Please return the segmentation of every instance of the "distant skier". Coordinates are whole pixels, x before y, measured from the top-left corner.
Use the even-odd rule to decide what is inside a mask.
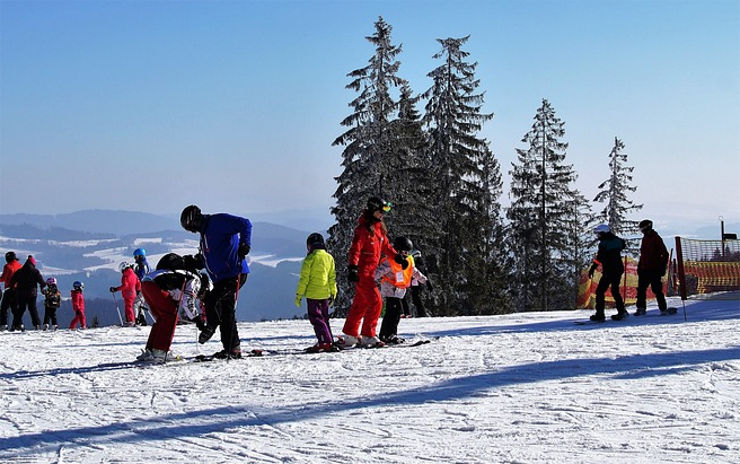
[[[141,283],[143,279],[151,270],[146,257],[146,251],[142,248],[137,248],[133,253],[135,263],[134,268],[134,272]],[[134,312],[136,316],[136,322],[138,325],[145,326],[147,325],[147,321],[145,312],[148,311],[141,291],[139,291],[134,302]]]
[[[337,349],[333,343],[333,336],[330,328],[329,315],[329,308],[331,303],[336,297],[337,291],[335,265],[334,258],[327,252],[323,236],[318,233],[312,233],[307,238],[307,247],[308,253],[302,264],[295,300],[296,306],[300,307],[302,297],[306,296],[309,320],[313,326],[318,341],[316,345],[310,347],[305,351],[312,352],[334,351]]]
[[[37,295],[37,284],[42,290],[46,284],[41,274],[36,267],[36,260],[32,255],[28,255],[27,260],[21,268],[15,272],[11,280],[11,286],[16,289],[17,308],[14,314],[12,330],[25,330],[23,323],[23,315],[28,308],[33,326],[36,330],[40,330],[41,326],[36,303]]]
[[[45,295],[44,305],[45,309],[44,316],[44,330],[57,330],[58,326],[56,313],[61,304],[62,299],[61,294],[57,286],[57,279],[52,277],[46,280],[46,288],[41,291]]]
[[[242,358],[241,350],[236,318],[236,307],[239,290],[246,282],[249,271],[246,257],[250,250],[252,225],[248,219],[224,213],[204,215],[196,205],[189,205],[182,211],[180,220],[183,228],[188,231],[200,234],[200,256],[213,284],[213,289],[205,300],[206,312],[206,324],[203,328],[199,337],[199,343],[206,343],[219,327],[223,349],[213,356],[217,358]]]
[[[182,257],[172,252],[163,256],[158,263],[156,269],[145,276],[142,283],[142,292],[146,301],[156,320],[152,325],[145,349],[137,360],[161,363],[178,358],[170,350],[178,319],[178,314],[187,320],[195,320],[199,314],[196,303],[201,287],[201,279],[198,270],[198,265],[192,256]]]
[[[635,315],[638,316],[646,314],[646,299],[647,287],[650,286],[656,297],[661,314],[667,314],[668,310],[666,300],[663,293],[662,276],[666,275],[669,257],[668,251],[660,235],[654,230],[652,221],[645,219],[638,224],[643,236],[641,243],[640,254],[638,265],[638,280],[636,310]]]
[[[588,274],[591,279],[599,264],[602,268],[602,275],[596,290],[596,313],[589,318],[593,321],[602,322],[606,319],[604,313],[605,305],[605,292],[610,287],[618,311],[617,315],[612,315],[612,320],[620,320],[628,316],[620,291],[620,281],[625,269],[622,261],[621,252],[626,246],[625,241],[614,235],[608,225],[602,224],[594,228],[594,232],[599,241],[598,252]]]
[[[380,295],[386,298],[385,313],[382,321],[380,331],[380,340],[387,344],[398,344],[404,341],[396,335],[402,311],[402,302],[407,290],[410,286],[413,277],[423,284],[428,280],[415,266],[413,258],[407,254],[413,249],[413,243],[407,237],[401,236],[395,239],[393,244],[395,249],[408,260],[408,266],[404,268],[397,262],[384,257],[381,261],[375,273],[376,280],[380,280]]]
[[[75,281],[73,284],[73,288],[71,291],[72,308],[75,315],[70,324],[69,329],[74,331],[78,323],[81,329],[86,329],[85,301],[83,293],[84,285],[81,281]]]
[[[124,302],[124,307],[126,322],[126,326],[134,326],[136,320],[133,307],[137,295],[141,290],[141,284],[138,278],[134,272],[130,263],[124,261],[119,264],[119,269],[122,274],[121,281],[121,285],[117,287],[110,287],[110,292],[113,293],[120,291]]]
[[[0,331],[5,331],[8,327],[8,309],[11,309],[11,314],[15,314],[17,307],[16,291],[11,284],[12,277],[22,266],[13,251],[8,251],[5,255],[6,263],[3,268],[2,274],[0,274],[0,283],[3,283],[5,288],[0,305]]]
[[[382,299],[376,283],[374,275],[382,255],[394,257],[404,270],[408,265],[408,261],[393,248],[388,239],[386,226],[383,221],[384,215],[391,210],[391,204],[377,197],[370,197],[355,229],[349,254],[348,279],[356,284],[355,295],[343,328],[344,335],[342,342],[345,348],[353,347],[360,344],[367,347],[376,347],[385,345],[376,335],[376,327],[382,308]]]

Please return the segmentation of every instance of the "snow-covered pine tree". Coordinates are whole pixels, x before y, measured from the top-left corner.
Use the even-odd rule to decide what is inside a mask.
[[[512,285],[517,299],[516,306],[519,310],[542,310],[572,307],[570,296],[564,292],[563,280],[572,273],[572,264],[566,259],[572,246],[570,239],[568,221],[571,216],[577,192],[573,186],[576,176],[572,166],[564,163],[568,144],[562,140],[565,134],[563,122],[558,118],[549,102],[544,98],[541,107],[537,110],[531,130],[521,140],[530,146],[526,149],[517,149],[519,165],[512,163],[511,205],[507,213],[510,223],[510,241],[514,262]]]
[[[375,23],[375,33],[365,38],[376,47],[367,66],[348,73],[352,81],[345,87],[359,93],[349,104],[353,112],[340,123],[348,129],[334,141],[333,145],[345,146],[342,155],[343,172],[336,178],[338,186],[334,196],[337,205],[330,210],[337,221],[329,230],[328,248],[335,258],[340,290],[335,304],[338,314],[344,314],[350,306],[354,287],[346,280],[347,255],[358,218],[364,208],[369,197],[374,196],[387,197],[386,181],[390,167],[384,161],[394,146],[390,120],[397,111],[398,103],[392,98],[391,89],[404,85],[407,81],[397,76],[400,63],[396,58],[401,51],[401,46],[393,45],[391,41],[392,28],[381,16]]]
[[[398,118],[391,122],[391,131],[394,142],[384,162],[387,169],[384,183],[393,201],[393,209],[385,218],[391,237],[405,236],[411,239],[416,249],[421,250],[424,256],[437,254],[436,241],[440,233],[440,226],[435,219],[434,188],[426,134],[423,129],[419,113],[415,107],[421,96],[414,96],[410,87],[405,83],[401,89]]]
[[[474,293],[482,286],[489,283],[475,282],[491,270],[484,268],[489,256],[485,256],[487,245],[481,239],[497,229],[489,214],[492,203],[499,202],[495,191],[485,189],[484,183],[483,160],[493,156],[488,141],[477,136],[484,122],[491,119],[494,115],[481,112],[484,99],[484,93],[476,93],[479,83],[475,76],[476,63],[466,62],[469,53],[460,48],[470,37],[438,39],[443,49],[432,57],[444,62],[428,74],[434,83],[423,96],[428,99],[424,121],[430,136],[430,153],[434,168],[434,183],[437,194],[435,216],[443,231],[438,241],[438,255],[428,259],[429,269],[435,278],[436,314],[448,315],[474,313],[482,295]],[[489,171],[488,179],[495,183],[496,174]],[[491,171],[499,167],[496,163],[487,165]],[[498,278],[492,277],[491,282],[497,282]]]
[[[639,234],[638,221],[627,219],[628,213],[640,210],[643,205],[634,204],[628,197],[628,193],[636,191],[637,187],[632,185],[634,167],[626,166],[627,160],[627,154],[623,153],[625,146],[621,140],[615,137],[614,145],[609,155],[610,178],[598,185],[599,192],[592,201],[605,204],[598,218],[609,225],[615,234],[627,240],[628,244],[627,252],[635,257],[639,252],[639,238],[630,238]]]
[[[581,272],[590,265],[595,255],[597,242],[592,231],[595,218],[591,208],[591,203],[581,193],[576,193],[571,204],[567,220],[570,246],[569,250],[563,254],[563,258],[570,269],[570,273],[563,280],[564,292],[570,294],[572,305],[569,307],[574,307],[579,292]]]

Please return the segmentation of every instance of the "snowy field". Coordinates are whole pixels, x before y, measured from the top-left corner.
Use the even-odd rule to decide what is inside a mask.
[[[517,314],[493,317],[403,319],[399,330],[409,338],[434,338],[433,342],[422,346],[297,355],[295,350],[315,343],[308,321],[239,324],[243,349],[277,350],[276,354],[227,362],[195,363],[187,361],[145,367],[129,364],[145,344],[148,328],[106,328],[77,332],[0,333],[0,463],[353,463],[740,463],[740,300],[691,301],[687,306],[689,321],[685,323],[679,301],[679,315],[662,317],[651,307],[646,317],[594,325],[575,325],[572,321],[587,319],[589,311]],[[172,349],[187,357],[220,349],[217,340],[197,348],[193,326],[180,326]],[[342,319],[332,325],[338,333]]]

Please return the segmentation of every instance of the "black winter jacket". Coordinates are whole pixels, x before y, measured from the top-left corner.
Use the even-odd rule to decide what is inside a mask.
[[[10,286],[16,288],[16,296],[19,298],[37,298],[37,283],[42,289],[46,284],[41,274],[31,262],[27,261],[13,276]]]

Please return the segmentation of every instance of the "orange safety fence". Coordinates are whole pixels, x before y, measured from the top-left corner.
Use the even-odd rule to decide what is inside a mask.
[[[740,262],[708,262],[686,261],[684,264],[684,272],[687,277],[694,276],[696,280],[695,287],[691,293],[696,293],[700,294],[718,291],[735,290],[740,288]]]
[[[576,308],[589,309],[595,309],[596,289],[601,277],[601,266],[599,266],[591,279],[587,276],[590,266],[581,271],[579,283],[579,292],[576,304]],[[636,300],[638,282],[637,267],[638,262],[634,259],[629,257],[625,257],[625,273],[622,278],[622,283],[620,286],[620,291],[627,306],[635,304]],[[614,299],[609,288],[605,295],[606,307],[614,307]],[[668,276],[664,276],[662,280],[663,282],[663,292],[667,295],[668,285]],[[647,300],[656,298],[649,287],[647,293]]]

